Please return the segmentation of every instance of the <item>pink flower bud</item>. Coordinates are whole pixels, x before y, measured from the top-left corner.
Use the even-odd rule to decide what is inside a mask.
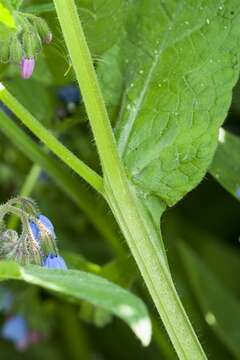
[[[35,61],[34,58],[23,58],[21,62],[21,77],[24,79],[28,79],[32,76],[34,69],[35,65]]]
[[[49,34],[44,38],[44,43],[46,44],[50,44],[52,42],[53,36],[51,32],[47,33]]]

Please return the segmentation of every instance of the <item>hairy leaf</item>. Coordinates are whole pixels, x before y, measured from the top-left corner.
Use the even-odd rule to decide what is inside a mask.
[[[127,22],[126,37],[118,52],[117,61],[106,63],[105,73],[122,71],[124,79],[123,91],[119,94],[119,87],[115,85],[115,91],[121,99],[121,109],[116,129],[119,151],[128,170],[129,177],[142,193],[155,195],[162,199],[169,205],[173,205],[200,182],[209,166],[217,144],[218,129],[226,115],[230,104],[232,87],[236,82],[239,70],[240,4],[237,0],[230,0],[226,3],[214,0],[202,1],[196,7],[196,1],[190,0],[176,1],[143,0],[132,2]],[[104,94],[114,84],[102,81]]]
[[[53,270],[46,269],[36,266],[30,265],[23,268],[12,262],[0,262],[0,280],[15,279],[22,280],[28,283],[40,286],[44,288],[66,296],[77,301],[84,300],[117,316],[128,324],[145,346],[149,344],[151,337],[151,322],[145,305],[138,297],[116,285],[96,275],[76,270]]]

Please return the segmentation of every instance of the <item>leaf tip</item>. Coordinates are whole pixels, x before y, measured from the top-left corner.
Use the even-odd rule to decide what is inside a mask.
[[[134,332],[141,341],[143,346],[148,346],[150,343],[152,335],[152,329],[151,322],[149,318],[145,317],[135,322],[131,327]]]
[[[226,133],[224,129],[222,128],[220,128],[219,131],[218,135],[218,139],[220,143],[224,143],[225,141],[225,135]]]

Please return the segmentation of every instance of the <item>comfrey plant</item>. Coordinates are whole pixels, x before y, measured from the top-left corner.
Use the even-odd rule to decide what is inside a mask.
[[[47,268],[54,269],[54,268],[67,270],[67,267],[63,259],[59,254],[56,241],[56,237],[53,224],[51,222],[46,216],[40,214],[35,204],[31,199],[22,197],[17,197],[0,206],[0,222],[1,226],[0,241],[0,259],[14,260],[23,265],[30,263],[40,265]],[[15,230],[7,229],[4,219],[8,214],[13,214],[19,217],[21,221],[22,230],[20,236]]]
[[[127,243],[177,354],[180,360],[207,358],[189,320],[176,289],[160,228],[160,220],[167,207],[173,206],[200,183],[210,166],[218,143],[218,133],[229,109],[232,90],[239,76],[240,62],[239,50],[240,38],[240,5],[238,0],[218,1],[203,1],[199,7],[192,0],[166,1],[149,0],[127,1],[103,1],[104,6],[96,6],[95,2],[71,0],[53,0],[49,6],[59,21],[67,51],[66,56],[69,60],[79,85],[101,164],[101,174],[80,159],[35,118],[37,113],[30,103],[25,107],[8,90],[4,80],[0,84],[0,99],[39,140],[74,172],[85,180],[107,202]],[[58,252],[52,225],[41,217],[31,201],[22,201],[21,206],[11,203],[4,204],[2,218],[11,211],[21,217],[22,235],[3,227],[1,252],[4,258],[14,259],[23,264],[33,263],[50,268],[66,268]],[[83,210],[102,237],[107,239],[118,255],[125,253],[117,232],[102,210],[97,207],[95,198],[80,190],[79,185],[59,167],[56,158],[52,159],[13,121],[0,111],[0,129],[30,159],[46,169],[61,189]],[[21,64],[22,77],[27,78],[31,76],[37,55],[42,45],[51,41],[50,31],[41,24],[41,32],[37,18],[15,11],[8,11],[14,27],[2,48],[4,62],[14,59]],[[89,274],[73,271],[51,273],[40,268],[40,273],[25,266],[21,271],[21,278],[79,298],[86,292],[81,286],[91,285],[90,295],[86,298],[96,304],[100,290]],[[148,345],[151,337],[151,326],[146,314],[136,318],[132,306],[126,306],[125,301],[117,305],[112,300],[117,293],[117,302],[121,296],[115,291],[104,296],[107,285],[98,279],[101,289],[101,301],[110,299],[111,310],[120,314],[141,337],[144,345]],[[204,315],[220,334],[225,334],[219,328],[222,317],[212,314],[212,302],[208,314],[205,299],[203,303]],[[223,146],[228,142],[226,132],[221,131],[219,140]],[[61,68],[57,75],[58,83],[64,83],[64,72]],[[13,3],[24,3],[18,1],[4,0],[6,12]],[[104,61],[94,62],[95,54],[100,54]],[[53,65],[58,62],[51,53]],[[202,276],[196,276],[197,286]],[[221,168],[217,165],[217,178]],[[193,266],[193,260],[190,264],[190,271]],[[49,278],[44,282],[46,273]]]
[[[27,79],[32,76],[35,66],[36,59],[44,44],[49,44],[52,40],[52,34],[45,20],[32,14],[23,13],[19,11],[15,11],[13,15],[13,19],[15,23],[15,28],[7,38],[0,41],[0,63],[11,63],[20,65],[21,75],[22,79]]]

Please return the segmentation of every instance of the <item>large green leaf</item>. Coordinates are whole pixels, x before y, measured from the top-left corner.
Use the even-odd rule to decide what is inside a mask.
[[[126,37],[117,54],[117,61],[106,62],[105,74],[121,71],[124,78],[124,85],[121,94],[116,81],[115,91],[121,99],[121,109],[116,129],[119,151],[128,170],[129,177],[142,193],[151,193],[162,199],[169,205],[173,205],[200,182],[209,166],[217,144],[218,129],[226,116],[231,100],[231,91],[237,79],[239,70],[240,4],[238,0],[230,0],[225,3],[218,0],[203,1],[197,6],[194,0],[170,0],[166,2],[157,0],[132,1],[127,24]],[[103,90],[106,94],[109,86],[114,93],[112,80],[102,82]]]
[[[229,192],[239,200],[240,198],[240,161],[239,157],[240,149],[240,139],[236,136],[229,133],[225,130],[221,128],[219,134],[219,140],[218,147],[209,171],[220,184]]]
[[[44,288],[65,296],[76,301],[84,300],[95,306],[99,307],[117,316],[127,323],[140,340],[145,347],[149,344],[151,337],[151,322],[145,305],[138,297],[118,286],[96,275],[77,270],[53,270],[45,269],[41,267],[32,265],[22,267],[15,263],[11,262],[0,262],[0,280],[6,280],[11,279],[22,280],[28,283],[40,286]]]
[[[218,278],[211,272],[203,261],[198,257],[196,253],[189,248],[186,244],[181,244],[180,249],[180,253],[192,287],[203,313],[205,320],[216,334],[237,359],[240,359],[240,333],[239,329],[240,319],[240,302],[228,288],[220,282]]]

